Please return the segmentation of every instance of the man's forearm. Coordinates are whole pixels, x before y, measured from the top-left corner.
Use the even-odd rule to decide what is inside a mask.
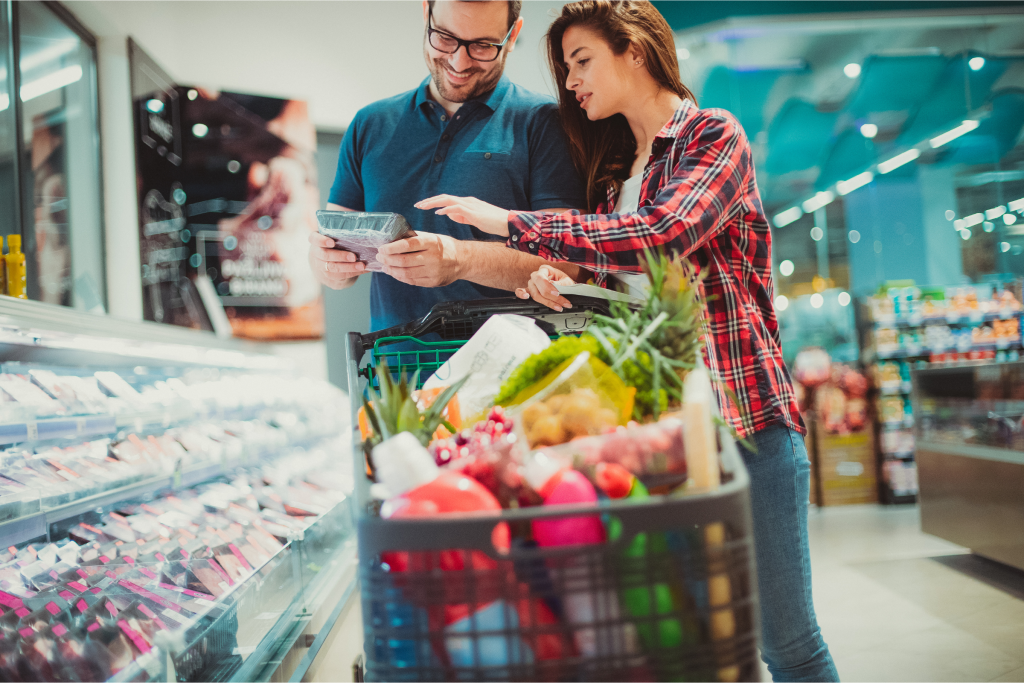
[[[550,265],[560,270],[577,282],[584,271],[577,265],[566,262],[552,262],[537,256],[510,249],[500,242],[457,241],[459,252],[458,257],[461,273],[461,279],[485,286],[510,291],[527,286],[531,274],[542,265]]]

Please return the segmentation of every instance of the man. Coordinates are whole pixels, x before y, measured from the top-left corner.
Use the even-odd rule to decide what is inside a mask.
[[[371,104],[358,112],[342,141],[337,175],[327,205],[329,209],[399,213],[407,218],[416,235],[381,248],[379,259],[386,270],[373,275],[371,286],[371,329],[378,330],[423,317],[435,303],[503,296],[527,283],[531,273],[548,261],[504,246],[502,239],[414,207],[419,200],[441,194],[470,195],[513,210],[562,210],[585,207],[584,189],[570,159],[554,103],[509,82],[502,70],[522,28],[521,1],[464,2],[424,0],[424,57],[431,75],[415,90]],[[351,252],[333,249],[334,241],[315,233],[310,236],[309,264],[320,282],[336,290],[351,286],[366,269]]]

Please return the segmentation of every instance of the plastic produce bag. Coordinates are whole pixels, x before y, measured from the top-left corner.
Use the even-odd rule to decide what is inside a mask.
[[[592,481],[596,481],[595,469],[602,463],[620,465],[634,475],[649,489],[673,489],[687,480],[687,463],[683,435],[683,423],[674,419],[666,419],[656,423],[618,428],[612,432],[596,436],[576,439],[568,443],[543,449],[545,455],[565,467],[572,467],[586,474]]]
[[[376,213],[318,210],[316,214],[320,233],[335,240],[337,248],[355,253],[358,261],[364,262],[368,271],[382,271],[383,267],[377,259],[377,253],[380,246],[402,238],[411,230],[404,216],[393,213]]]
[[[631,413],[635,389],[626,387],[620,378],[604,363],[586,351],[559,366],[533,387],[525,389],[514,401],[522,407],[516,411],[519,430],[531,448],[561,444],[579,437],[600,434],[626,422]]]
[[[551,343],[549,338],[530,318],[514,315],[495,315],[490,317],[476,333],[424,383],[423,390],[451,385],[470,374],[470,378],[458,393],[461,412],[468,423],[482,418],[508,376],[528,357],[547,348]]]

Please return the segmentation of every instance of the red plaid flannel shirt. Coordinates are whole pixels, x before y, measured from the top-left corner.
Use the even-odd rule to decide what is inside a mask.
[[[575,211],[558,214],[539,212],[514,213],[509,220],[509,246],[553,260],[570,261],[595,272],[598,285],[607,286],[608,273],[642,272],[638,258],[644,249],[660,246],[689,258],[700,271],[708,271],[702,286],[710,300],[707,306],[706,362],[712,375],[722,379],[738,398],[740,411],[721,388],[716,389],[723,415],[743,438],[771,424],[782,424],[805,434],[789,373],[784,364],[773,300],[770,229],[759,198],[749,143],[741,126],[730,113],[716,109],[700,110],[687,99],[656,137],[642,181],[639,209],[636,213],[612,214],[618,195],[612,188],[594,216]]]

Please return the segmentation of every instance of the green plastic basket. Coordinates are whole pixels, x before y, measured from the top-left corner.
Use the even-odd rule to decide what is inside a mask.
[[[379,388],[378,373],[377,369],[381,362],[385,362],[392,373],[397,376],[401,374],[409,375],[419,370],[416,389],[422,388],[423,383],[458,350],[469,340],[424,341],[412,336],[393,336],[379,338],[373,343],[370,362],[360,371],[374,388]],[[387,346],[399,344],[403,347],[399,350],[388,350]]]

